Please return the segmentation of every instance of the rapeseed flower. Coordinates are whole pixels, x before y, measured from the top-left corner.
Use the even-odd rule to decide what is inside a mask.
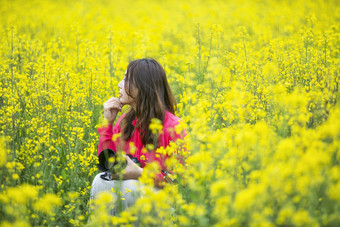
[[[334,1],[269,1],[219,2],[207,1],[195,2],[153,1],[95,2],[85,0],[81,2],[53,1],[19,1],[2,3],[1,23],[0,90],[0,198],[3,215],[0,225],[73,225],[78,226],[85,225],[89,216],[89,225],[124,225],[209,226],[335,225],[339,225],[339,151],[340,128],[339,113],[339,29],[336,18],[338,8]],[[147,165],[140,180],[147,189],[131,210],[122,212],[113,217],[108,215],[107,210],[123,197],[106,195],[91,210],[89,205],[91,182],[98,171],[96,166],[98,137],[97,128],[108,123],[102,118],[102,103],[110,97],[119,95],[117,85],[124,74],[129,60],[148,56],[155,57],[164,67],[173,93],[178,103],[176,113],[183,121],[175,128],[177,135],[186,132],[186,137],[156,151],[160,155],[169,155],[167,163],[178,183],[165,185],[161,192],[153,190],[153,179],[160,170],[158,165]],[[155,119],[150,126],[154,134],[162,133],[162,125]],[[154,145],[148,145],[143,151],[154,150]],[[41,206],[44,200],[49,201],[49,206]],[[131,154],[137,149],[130,143]],[[122,135],[118,134],[111,138],[115,141]],[[127,110],[124,106],[118,118]]]
[[[57,207],[61,205],[62,204],[62,200],[57,195],[53,194],[45,194],[44,196],[34,203],[34,207],[36,211],[39,211],[48,214],[52,215],[53,214],[52,211],[54,207]]]

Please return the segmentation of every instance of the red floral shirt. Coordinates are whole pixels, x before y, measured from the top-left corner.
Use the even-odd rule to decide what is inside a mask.
[[[117,121],[113,128],[112,125],[108,125],[105,127],[98,128],[99,137],[98,154],[99,155],[101,151],[108,148],[117,151],[124,151],[128,154],[130,154],[134,157],[138,158],[141,163],[142,168],[148,163],[155,161],[159,163],[161,170],[166,170],[165,162],[169,155],[164,155],[157,153],[154,151],[147,151],[147,149],[144,149],[145,146],[140,139],[140,134],[138,130],[135,130],[130,139],[126,141],[124,141],[118,137],[118,138],[113,141],[115,134],[121,133],[120,122],[125,117],[124,113]],[[185,132],[181,135],[176,133],[175,128],[176,125],[179,124],[180,119],[176,116],[168,111],[166,111],[164,120],[162,133],[159,135],[159,139],[158,141],[159,147],[165,147],[169,145],[170,141],[174,141],[179,138],[183,138],[185,136]],[[156,183],[164,177],[162,172],[157,175]],[[136,119],[132,123],[135,127],[136,123]],[[132,143],[135,148],[131,147]]]

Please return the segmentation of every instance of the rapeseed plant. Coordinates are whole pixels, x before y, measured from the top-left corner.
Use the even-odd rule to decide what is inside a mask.
[[[213,226],[337,226],[340,222],[339,192],[340,187],[339,150],[340,146],[339,67],[339,28],[337,18],[339,7],[336,1],[226,1],[222,2],[204,1],[101,1],[1,1],[0,58],[0,226],[65,225],[80,226],[84,225]],[[96,165],[98,136],[96,128],[103,124],[102,103],[110,97],[119,95],[117,85],[123,76],[129,60],[152,56],[164,66],[173,92],[178,102],[176,114],[183,119],[175,132],[186,131],[186,137],[156,151],[160,155],[173,155],[166,162],[174,174],[175,184],[165,184],[163,190],[155,191],[152,178],[159,172],[159,166],[151,164],[146,167],[140,180],[145,187],[143,195],[132,208],[110,217],[107,210],[124,198],[116,191],[105,194],[90,202],[89,193],[91,181],[98,172]],[[155,119],[150,126],[156,136],[162,131],[161,125]],[[155,150],[155,145],[149,145],[148,150]],[[130,144],[132,154],[136,148]],[[120,135],[114,135],[112,140],[116,140]]]

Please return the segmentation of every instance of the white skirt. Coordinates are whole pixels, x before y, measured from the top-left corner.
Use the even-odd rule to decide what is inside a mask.
[[[118,212],[124,210],[133,205],[140,195],[141,185],[138,180],[121,180],[123,181],[113,180],[109,181],[105,180],[100,177],[103,173],[98,173],[95,177],[92,183],[91,190],[90,189],[91,200],[96,198],[99,193],[103,192],[107,192],[112,194],[116,199],[114,205],[114,209],[109,210],[110,215],[114,215],[118,213]]]

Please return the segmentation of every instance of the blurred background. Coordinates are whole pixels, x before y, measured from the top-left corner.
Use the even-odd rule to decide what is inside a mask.
[[[337,1],[271,1],[267,0],[215,1],[138,1],[89,1],[9,1],[1,0],[0,5],[0,153],[0,226],[36,226],[130,225],[138,223],[143,226],[337,226],[340,222],[340,183],[339,150],[340,142],[339,69],[340,44],[339,33],[340,7]],[[109,194],[91,202],[89,198],[90,184],[98,171],[96,166],[98,138],[97,127],[103,124],[102,105],[108,98],[118,95],[118,83],[122,78],[130,60],[152,56],[164,66],[177,103],[177,114],[183,121],[178,130],[185,129],[188,135],[185,140],[186,148],[182,150],[175,143],[165,151],[171,154],[178,149],[188,160],[185,168],[173,160],[169,164],[177,174],[177,184],[169,185],[156,193],[148,185],[145,194],[130,211],[123,211],[113,218],[106,213],[108,204],[117,203],[124,198],[118,193]],[[156,170],[151,164],[141,180],[147,186]]]

